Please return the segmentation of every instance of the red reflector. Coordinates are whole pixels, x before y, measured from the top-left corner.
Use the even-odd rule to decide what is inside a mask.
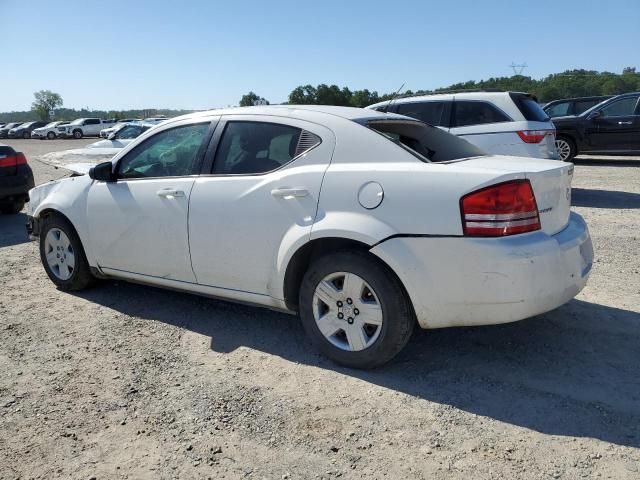
[[[539,143],[544,139],[546,135],[555,135],[555,130],[526,130],[524,131],[517,131],[517,133],[523,142],[532,144]]]
[[[505,236],[534,231],[541,228],[535,196],[528,180],[515,180],[487,187],[463,196],[460,202],[464,235],[469,236]]]

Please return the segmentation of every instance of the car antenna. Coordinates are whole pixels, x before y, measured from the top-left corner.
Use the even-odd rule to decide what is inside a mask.
[[[383,113],[388,113],[388,109],[396,98],[397,98],[400,92],[403,88],[405,85],[405,83],[403,83],[399,88],[393,95],[392,97],[388,102],[383,111]]]

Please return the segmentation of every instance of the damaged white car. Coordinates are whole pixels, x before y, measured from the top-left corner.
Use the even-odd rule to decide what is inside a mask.
[[[585,286],[594,257],[587,227],[582,218],[569,210],[573,165],[555,161],[487,155],[464,140],[411,118],[362,109],[315,106],[265,106],[201,112],[173,119],[143,134],[109,161],[92,168],[89,174],[48,183],[31,191],[29,231],[40,242],[40,255],[47,275],[63,291],[87,288],[98,278],[118,278],[299,313],[306,332],[319,350],[340,364],[364,368],[385,364],[405,346],[416,323],[424,329],[516,321],[548,311],[568,302]]]

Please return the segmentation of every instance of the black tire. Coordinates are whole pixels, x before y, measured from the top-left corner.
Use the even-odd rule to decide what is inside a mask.
[[[82,290],[94,284],[96,279],[92,274],[81,242],[73,226],[62,216],[53,214],[44,219],[40,233],[39,244],[40,242],[40,255],[42,263],[47,274],[52,281],[60,290],[67,291],[77,291]],[[56,275],[48,264],[46,257],[47,253],[45,250],[45,240],[50,230],[55,228],[60,230],[65,233],[69,240],[72,248],[71,254],[75,255],[75,266],[71,275],[68,279],[63,280]]]
[[[392,271],[369,253],[356,251],[345,251],[322,256],[314,261],[304,275],[299,294],[299,311],[304,329],[318,350],[335,362],[348,367],[366,369],[378,367],[388,362],[404,348],[411,336],[416,322],[412,306],[402,285]],[[335,272],[353,273],[370,285],[380,303],[383,319],[377,339],[368,347],[358,351],[348,351],[335,346],[321,333],[314,316],[313,300],[316,288],[323,279]]]
[[[73,137],[76,139],[80,139],[83,137],[83,133],[82,130],[77,129],[73,131]]]
[[[23,139],[30,139],[31,137],[31,136],[30,132],[24,132],[22,136],[23,136]]]
[[[13,202],[8,204],[4,204],[0,205],[0,212],[3,214],[16,214],[20,212],[24,207],[25,202],[23,201],[16,201],[18,202]]]
[[[52,140],[56,138],[56,134],[53,132],[48,132],[47,135],[47,139]]]
[[[556,139],[556,146],[560,155],[560,159],[563,161],[569,162],[573,160],[577,153],[577,148],[575,142],[569,137],[560,135]]]

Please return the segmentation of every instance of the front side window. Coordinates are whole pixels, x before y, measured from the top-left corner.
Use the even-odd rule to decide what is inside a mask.
[[[569,115],[569,111],[570,103],[568,102],[562,102],[545,109],[545,111],[549,117],[556,117],[565,116]]]
[[[143,178],[177,176],[182,176],[198,174],[200,169],[199,158],[200,148],[207,134],[209,123],[205,123],[179,127],[163,131],[153,136],[139,145],[126,155],[118,164],[118,178]]]
[[[432,101],[434,102],[410,103],[406,103],[398,105],[397,113],[411,117],[432,125],[439,126],[443,125],[442,117],[444,109],[445,103],[438,101]]]
[[[288,163],[295,157],[308,150],[319,143],[319,138],[312,134],[295,127],[280,124],[259,122],[231,121],[225,127],[214,161],[213,174],[258,174],[275,170]]]
[[[101,123],[99,119],[87,119],[85,123],[85,125],[94,125],[99,124]]]
[[[479,101],[459,101],[455,100],[454,105],[455,117],[454,126],[458,127],[511,121],[508,117],[494,106],[488,103]]]
[[[637,102],[638,102],[638,97],[629,97],[614,102],[601,109],[601,116],[604,117],[629,116],[634,114]]]

